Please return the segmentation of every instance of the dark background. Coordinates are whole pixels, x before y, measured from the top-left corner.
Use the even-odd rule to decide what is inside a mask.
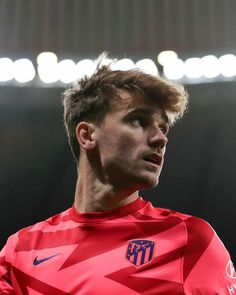
[[[110,51],[114,56],[121,57],[126,56],[135,59],[147,57],[154,59],[161,50],[170,49],[176,50],[181,58],[211,54],[236,53],[236,1],[232,0],[118,0],[56,0],[25,0],[17,1],[0,0],[0,55],[15,58],[28,57],[34,60],[39,53],[48,50],[54,51],[61,58],[70,57],[77,61],[85,57],[94,58],[104,50]],[[73,201],[76,176],[76,167],[67,142],[62,120],[63,111],[60,98],[66,86],[60,85],[40,85],[36,80],[23,85],[0,83],[0,246],[3,246],[8,236],[22,227],[46,218],[71,206]],[[236,169],[236,81],[214,82],[209,83],[185,85],[191,97],[189,111],[185,116],[170,132],[165,164],[158,188],[142,192],[141,195],[150,200],[157,206],[170,208],[201,217],[210,222],[230,252],[236,262],[235,214],[236,202]]]

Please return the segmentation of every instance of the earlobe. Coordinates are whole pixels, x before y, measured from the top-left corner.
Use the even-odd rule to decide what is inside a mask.
[[[85,122],[81,122],[77,125],[76,129],[76,133],[77,139],[80,145],[80,147],[84,149],[85,150],[89,150],[93,149],[96,145],[96,141],[94,139],[94,134],[95,128],[93,124],[91,123]]]

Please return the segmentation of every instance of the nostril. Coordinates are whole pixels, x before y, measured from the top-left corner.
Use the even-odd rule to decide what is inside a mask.
[[[153,139],[150,139],[148,143],[150,147],[154,148],[158,150],[158,152],[163,151],[161,150],[165,149],[166,146],[168,141],[166,137],[166,139],[164,138],[155,138],[157,139],[151,138]]]

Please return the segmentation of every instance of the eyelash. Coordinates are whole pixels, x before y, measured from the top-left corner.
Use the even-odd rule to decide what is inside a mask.
[[[134,122],[138,122],[139,125],[143,127],[148,126],[149,122],[150,121],[146,119],[141,117],[136,117],[135,119],[134,117],[132,121]]]
[[[169,131],[167,127],[160,127],[161,131],[162,129],[163,134],[165,134],[165,136],[168,132]]]
[[[138,124],[142,127],[146,127],[150,124],[151,124],[150,120],[147,119],[142,117],[135,117],[137,118],[133,118],[132,121],[134,122],[138,122]],[[164,126],[160,126],[161,131],[162,129],[163,134],[167,134],[169,130],[168,131],[168,127]]]

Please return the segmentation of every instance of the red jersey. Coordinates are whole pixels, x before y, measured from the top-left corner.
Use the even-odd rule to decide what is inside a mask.
[[[154,208],[151,203],[138,198],[137,200],[121,208],[106,212],[84,213],[80,214],[73,207],[47,220],[21,230],[9,238],[0,255],[0,294],[61,295],[67,294],[96,295],[134,295],[141,294],[190,295],[236,294],[236,274],[228,253],[213,229],[206,222],[201,219],[166,209]]]

